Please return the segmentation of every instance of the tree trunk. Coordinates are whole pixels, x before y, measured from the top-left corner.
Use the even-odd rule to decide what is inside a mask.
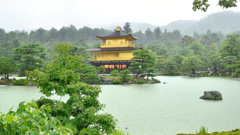
[[[135,78],[139,78],[138,77],[140,73],[140,71],[139,71],[136,76]]]

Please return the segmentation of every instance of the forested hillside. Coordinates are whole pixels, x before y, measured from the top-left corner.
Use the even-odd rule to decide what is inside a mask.
[[[181,33],[189,35],[193,35],[194,30],[195,31],[202,34],[203,33],[204,33],[209,29],[214,32],[222,31],[220,32],[224,34],[229,34],[234,32],[238,30],[240,30],[240,13],[238,12],[224,11],[226,12],[221,12],[212,14],[208,16],[197,21],[185,20],[181,20],[169,23],[169,24],[160,28],[163,29],[167,29],[171,31],[175,29],[177,29],[181,31]]]

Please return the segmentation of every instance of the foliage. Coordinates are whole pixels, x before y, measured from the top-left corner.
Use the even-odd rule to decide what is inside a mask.
[[[188,70],[192,71],[189,73],[195,74],[196,69],[200,68],[201,67],[201,63],[202,63],[200,59],[198,58],[199,57],[193,54],[188,54],[190,55],[186,55],[188,56],[184,58],[182,64],[183,62],[182,70],[185,71],[190,71]]]
[[[131,26],[129,22],[126,22],[123,28],[126,33],[129,34],[132,32]]]
[[[101,91],[100,87],[96,86],[94,87],[90,85],[83,82],[79,82],[80,77],[80,73],[76,72],[82,67],[81,56],[75,56],[69,55],[69,52],[73,47],[63,43],[59,43],[61,44],[56,45],[53,51],[56,55],[53,56],[53,60],[48,64],[44,67],[42,71],[38,69],[29,72],[29,78],[35,82],[37,86],[43,94],[49,97],[55,93],[56,95],[63,96],[67,94],[71,97],[65,102],[57,100],[48,99],[43,97],[37,101],[38,105],[40,106],[44,105],[51,106],[52,110],[51,115],[56,117],[60,120],[63,125],[72,129],[75,134],[108,134],[112,133],[115,128],[116,122],[112,115],[105,113],[100,115],[98,112],[103,109],[104,105],[99,103],[98,96]]]
[[[115,129],[112,135],[130,135],[129,131],[126,129],[128,128],[124,128],[127,130],[127,133],[125,133],[122,129],[118,128],[119,129]]]
[[[80,74],[80,78],[79,80],[86,83],[89,82],[95,82],[99,81],[99,77],[97,73],[98,72],[95,66],[89,66],[88,64],[84,63],[83,63],[81,67],[81,69],[80,67],[78,71]]]
[[[230,56],[235,56],[239,58],[240,58],[240,35],[238,34],[232,34],[234,35],[229,35],[228,34],[227,39],[224,40],[223,44],[220,49],[219,51],[223,57]]]
[[[5,77],[8,81],[9,79],[9,73],[14,73],[15,71],[16,66],[13,60],[9,58],[5,57],[0,57],[0,74],[4,74]]]
[[[121,81],[119,80],[115,80],[114,79],[113,84],[120,84]]]
[[[235,73],[233,74],[237,77],[240,77],[240,69],[237,69]]]
[[[208,132],[208,128],[204,127],[206,126],[201,126],[200,129],[195,133],[207,133]]]
[[[145,84],[145,83],[144,79],[139,79],[137,83],[140,84]]]
[[[99,66],[98,68],[97,66],[98,73],[99,75],[103,74],[106,70],[103,66]]]
[[[110,76],[119,76],[119,71],[115,69],[113,71],[112,70],[110,74],[112,75]]]
[[[170,59],[168,60],[164,63],[163,72],[169,74],[170,75],[174,75],[178,70],[177,63],[173,60]]]
[[[130,74],[132,74],[132,72],[130,70],[126,69],[120,72],[120,80],[123,82],[128,82],[131,78]]]
[[[17,80],[13,80],[9,83],[11,84],[18,85],[27,85],[29,81],[30,80],[24,79],[19,79]]]
[[[156,77],[156,70],[153,68],[149,68],[146,70],[146,74],[145,75],[147,76],[147,80],[150,76],[152,79],[155,75]]]
[[[41,67],[43,63],[43,59],[45,59],[45,55],[46,55],[44,52],[44,48],[39,45],[41,44],[29,44],[27,45],[22,45],[19,47],[14,49],[14,59],[18,65],[19,73],[20,76],[25,76],[25,72],[26,70],[31,71],[35,69],[35,68],[39,68]]]
[[[55,117],[51,117],[50,112],[51,114],[51,108],[48,106],[43,105],[39,109],[35,102],[28,102],[22,101],[24,102],[20,102],[18,107],[16,111],[13,111],[13,107],[11,108],[7,114],[1,113],[0,111],[0,134],[5,135],[15,134],[16,135],[20,135],[24,134],[35,135],[43,134],[48,135],[73,134],[72,130],[66,127],[62,126],[61,122],[56,118]]]
[[[192,9],[194,10],[192,11],[201,10],[205,12],[207,11],[209,6],[211,5],[209,3],[208,5],[208,0],[194,0]],[[225,8],[237,7],[237,0],[219,0],[219,1],[218,5],[224,8]]]
[[[156,58],[155,54],[152,53],[147,50],[135,50],[133,53],[133,57],[129,68],[133,70],[137,71],[136,79],[138,77],[140,73],[146,72],[148,68],[155,68],[155,62]]]
[[[7,85],[9,81],[7,80],[0,80],[0,85]]]

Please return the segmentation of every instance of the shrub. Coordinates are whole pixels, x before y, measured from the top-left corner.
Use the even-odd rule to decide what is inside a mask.
[[[0,85],[7,85],[8,83],[8,81],[6,80],[0,80]]]
[[[142,79],[141,78],[138,82],[138,84],[145,84],[145,81]]]
[[[114,69],[110,74],[113,76],[119,76],[119,74],[118,70]]]
[[[132,76],[128,75],[132,73],[130,70],[126,69],[120,72],[120,80],[123,82],[127,82],[132,78],[130,77]]]
[[[111,135],[130,135],[129,131],[127,129],[127,127],[125,128],[127,131],[127,133],[126,133],[121,129],[119,128],[114,130],[113,134]]]
[[[120,84],[120,80],[115,80],[114,79],[113,84]]]
[[[26,79],[18,79],[20,80],[15,80],[10,82],[10,84],[19,85],[27,85],[29,81]]]
[[[206,126],[201,126],[199,130],[200,131],[195,132],[198,134],[199,133],[207,133],[208,132],[208,128],[204,127]]]
[[[237,69],[235,73],[233,74],[237,77],[240,77],[240,69]]]

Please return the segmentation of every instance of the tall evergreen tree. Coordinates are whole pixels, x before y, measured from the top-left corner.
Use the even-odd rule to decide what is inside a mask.
[[[126,22],[123,28],[126,33],[129,34],[132,32],[131,26],[129,22]]]
[[[19,47],[14,49],[14,58],[17,64],[18,64],[19,74],[21,76],[25,76],[26,74],[25,72],[26,70],[31,71],[35,69],[35,68],[39,68],[41,67],[43,63],[43,59],[45,59],[45,55],[44,50],[45,48],[40,46],[40,44],[30,44],[26,45],[22,45]]]

